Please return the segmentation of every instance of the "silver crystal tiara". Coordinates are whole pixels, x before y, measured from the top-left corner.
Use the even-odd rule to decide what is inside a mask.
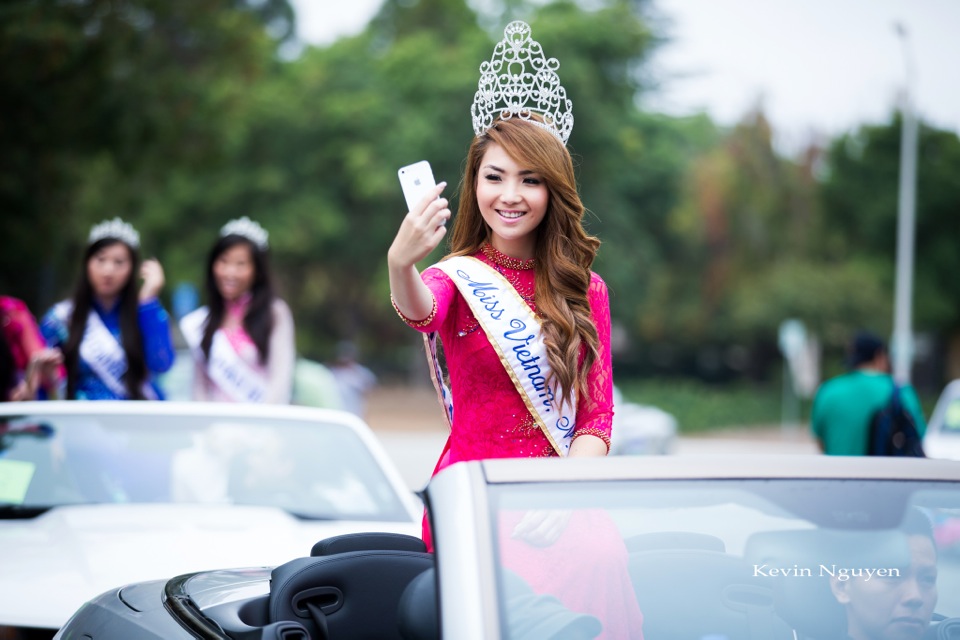
[[[92,227],[88,237],[88,244],[91,245],[103,239],[115,239],[123,242],[134,249],[139,249],[140,245],[140,237],[138,232],[130,224],[125,222],[118,217],[108,221],[106,220]]]
[[[503,39],[495,47],[491,59],[482,63],[480,67],[481,74],[471,111],[474,130],[478,136],[486,132],[498,118],[504,120],[515,117],[527,120],[551,132],[565,145],[573,129],[572,101],[568,99],[556,71],[560,67],[557,58],[545,58],[541,45],[530,37],[531,27],[523,21],[514,21],[505,26]],[[533,113],[543,117],[543,123],[531,118]]]
[[[237,235],[245,238],[250,241],[262,251],[268,249],[268,232],[256,222],[251,220],[246,215],[240,218],[232,220],[225,224],[220,231],[220,237],[225,237],[229,235]]]

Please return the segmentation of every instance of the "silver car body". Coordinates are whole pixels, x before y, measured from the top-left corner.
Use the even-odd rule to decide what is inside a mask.
[[[677,439],[679,430],[677,419],[671,414],[658,407],[626,401],[618,387],[614,386],[614,412],[610,448],[610,455],[663,455],[673,453]]]
[[[598,491],[582,493],[597,499],[571,503],[571,508],[606,508],[605,487],[619,482],[641,489],[645,483],[680,483],[693,480],[693,487],[721,487],[723,482],[758,481],[762,483],[824,480],[828,485],[880,481],[888,483],[943,483],[947,502],[955,511],[954,523],[960,527],[960,463],[949,461],[797,456],[704,456],[584,459],[570,460],[495,460],[453,465],[434,477],[427,492],[437,546],[442,637],[466,640],[490,640],[510,636],[509,625],[505,623],[502,595],[497,587],[500,562],[496,550],[495,527],[498,507],[490,498],[499,486],[505,496],[527,486],[595,486]],[[954,547],[945,564],[941,563],[941,607],[949,616],[960,616],[960,549]],[[652,532],[670,532],[680,520],[681,507],[663,510],[663,522],[652,521],[639,528]],[[720,522],[686,522],[692,529],[718,536],[725,530],[735,530],[736,523]],[[789,526],[773,519],[770,528]]]
[[[960,460],[960,380],[954,380],[945,387],[939,398],[929,421],[923,444],[926,455],[933,458]]]

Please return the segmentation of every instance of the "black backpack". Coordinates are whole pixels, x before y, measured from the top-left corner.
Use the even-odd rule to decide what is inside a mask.
[[[877,456],[925,457],[920,436],[914,418],[904,405],[900,396],[900,386],[895,384],[889,400],[872,417],[869,430],[867,448],[867,455]]]

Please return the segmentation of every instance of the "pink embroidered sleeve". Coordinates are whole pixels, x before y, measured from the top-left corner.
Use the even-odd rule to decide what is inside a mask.
[[[592,435],[604,440],[609,451],[613,414],[613,386],[611,348],[611,325],[608,287],[600,276],[594,273],[588,293],[591,314],[597,329],[599,344],[599,357],[593,364],[587,375],[587,391],[579,397],[577,411],[574,439],[581,435]]]
[[[439,269],[428,268],[421,274],[421,278],[431,292],[434,298],[434,307],[430,317],[419,321],[400,315],[401,319],[413,328],[421,332],[426,333],[437,331],[443,324],[446,319],[457,293],[456,286],[450,278]]]

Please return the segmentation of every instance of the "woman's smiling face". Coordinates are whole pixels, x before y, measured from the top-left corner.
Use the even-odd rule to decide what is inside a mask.
[[[106,245],[90,257],[86,266],[88,279],[94,294],[101,302],[112,303],[121,293],[132,276],[133,266],[133,259],[130,249],[121,242],[117,241]]]
[[[213,263],[213,276],[218,290],[226,301],[235,301],[252,289],[256,273],[256,271],[251,248],[245,243],[240,243],[231,247],[219,255]]]
[[[481,215],[491,231],[491,244],[500,251],[512,257],[526,260],[533,257],[537,228],[545,217],[550,197],[550,193],[540,175],[531,169],[518,165],[499,144],[492,143],[487,149],[481,161],[477,178],[476,195]]]

